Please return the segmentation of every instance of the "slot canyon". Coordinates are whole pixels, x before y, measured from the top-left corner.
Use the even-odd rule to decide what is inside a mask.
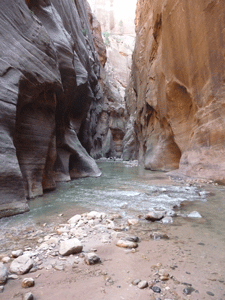
[[[0,299],[70,300],[75,299],[178,300],[225,299],[225,280],[223,255],[225,227],[222,223],[224,211],[225,153],[225,2],[220,0],[10,0],[1,0],[0,9],[0,206]],[[34,264],[24,272],[13,272],[13,261],[27,255]],[[39,285],[19,282],[30,271],[39,272]],[[34,298],[21,290],[25,286],[34,289]],[[73,250],[65,251],[66,244],[76,239]],[[10,254],[21,248],[25,254]],[[63,286],[57,291],[57,282]],[[60,275],[66,270],[68,277]],[[202,264],[203,257],[208,263]],[[104,284],[99,280],[104,277]]]

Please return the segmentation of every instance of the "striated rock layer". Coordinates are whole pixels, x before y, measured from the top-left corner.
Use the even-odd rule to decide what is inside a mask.
[[[89,28],[89,22],[85,7],[85,1],[77,0],[16,0],[2,0],[0,14],[0,156],[1,160],[0,177],[0,217],[23,212],[29,209],[25,198],[32,198],[43,194],[43,190],[55,188],[55,182],[85,176],[99,176],[101,173],[96,164],[78,138],[82,136],[85,122],[89,115],[97,123],[103,102],[103,96],[99,83],[100,67],[91,32]]]
[[[179,169],[176,173],[194,177],[201,177],[215,180],[225,183],[225,150],[224,146],[225,136],[225,48],[225,2],[221,0],[186,0],[182,1],[172,0],[139,0],[137,4],[136,21],[136,44],[133,56],[132,77],[126,93],[126,101],[129,117],[128,127],[124,140],[124,158],[131,159],[139,145],[138,158],[144,165],[146,169],[168,171]]]

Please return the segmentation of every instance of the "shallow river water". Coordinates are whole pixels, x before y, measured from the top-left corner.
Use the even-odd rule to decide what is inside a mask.
[[[152,172],[141,169],[134,162],[129,163],[120,161],[98,161],[98,165],[102,171],[102,176],[97,178],[84,178],[65,183],[60,183],[55,191],[47,193],[43,196],[29,202],[30,211],[22,215],[18,215],[10,218],[4,218],[0,220],[1,236],[1,244],[4,245],[4,234],[10,231],[19,232],[26,227],[33,226],[39,226],[45,223],[59,223],[58,216],[62,213],[66,218],[75,214],[94,210],[115,213],[119,213],[126,219],[143,215],[149,211],[155,209],[169,209],[176,205],[179,207],[181,203],[187,203],[179,209],[180,213],[187,213],[196,210],[204,217],[204,224],[200,221],[201,230],[207,230],[211,234],[218,237],[221,240],[225,241],[225,224],[224,220],[225,210],[225,186],[220,186],[206,185],[198,186],[172,181],[163,172]],[[189,222],[193,222],[190,218]]]

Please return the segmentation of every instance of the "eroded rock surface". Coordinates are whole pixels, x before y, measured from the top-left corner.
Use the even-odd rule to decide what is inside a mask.
[[[3,0],[1,4],[0,21],[0,38],[1,42],[0,61],[0,107],[1,115],[0,156],[1,160],[0,177],[1,194],[0,199],[0,217],[23,212],[29,209],[25,198],[32,198],[43,194],[43,190],[55,189],[55,182],[69,180],[73,178],[89,176],[99,176],[101,173],[94,161],[80,142],[81,138],[84,133],[84,127],[88,128],[96,126],[95,116],[102,111],[103,95],[98,81],[100,76],[100,67],[91,32],[89,26],[89,22],[85,7],[85,1],[37,0],[20,0],[16,2]],[[86,121],[89,115],[94,119],[92,123]],[[92,136],[88,136],[91,141]]]
[[[124,141],[124,156],[127,160],[132,158],[135,140],[137,138],[136,145],[140,146],[138,155],[140,160],[144,165],[146,169],[168,171],[180,168],[176,173],[195,177],[201,177],[225,182],[224,117],[225,113],[224,106],[225,87],[224,80],[225,73],[224,62],[224,50],[225,42],[224,33],[225,23],[224,19],[225,5],[224,1],[197,1],[192,0],[180,1],[171,0],[167,1],[159,1],[139,0],[137,4],[136,21],[136,32],[137,36],[135,49],[133,57],[132,76],[127,91],[126,98],[130,127],[127,131]]]

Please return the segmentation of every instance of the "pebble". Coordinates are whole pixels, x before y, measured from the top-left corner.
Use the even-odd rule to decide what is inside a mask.
[[[166,233],[158,232],[152,232],[150,235],[150,236],[153,240],[168,239],[169,239],[168,235]]]
[[[169,280],[169,276],[170,276],[167,270],[163,269],[160,269],[158,273],[160,277],[160,280],[165,281]]]
[[[139,224],[139,220],[137,219],[130,219],[126,222],[128,222],[128,225],[135,225]]]
[[[23,255],[23,250],[19,249],[21,250],[18,250],[12,251],[12,257],[15,258],[19,257],[19,256]]]
[[[77,214],[76,215],[69,219],[68,222],[70,224],[75,224],[81,219],[81,215]]]
[[[129,249],[133,248],[137,248],[138,246],[139,245],[135,242],[127,241],[123,240],[119,240],[116,244],[116,246],[124,248],[129,248]]]
[[[154,221],[158,221],[162,219],[165,215],[165,211],[152,211],[148,213],[145,217],[146,220],[154,222]]]
[[[30,257],[26,255],[21,255],[23,256],[20,256],[13,261],[10,266],[10,272],[13,273],[20,275],[27,273],[33,266],[33,261]]]
[[[136,279],[132,281],[133,286],[134,285],[138,285],[139,283],[140,281],[141,283],[141,279]]]
[[[199,212],[195,211],[194,211],[188,214],[189,219],[190,218],[202,218],[202,217]]]
[[[3,257],[2,260],[3,263],[7,263],[12,259],[9,257]]]
[[[2,263],[0,263],[0,285],[3,284],[5,284],[7,280],[8,274],[8,272],[6,266]]]
[[[173,222],[173,218],[171,217],[166,217],[162,219],[162,223],[165,224],[172,224]]]
[[[29,292],[25,294],[23,298],[23,300],[33,300],[34,298],[32,293],[30,292]]]
[[[151,289],[156,293],[161,293],[161,289],[157,286],[153,286]]]
[[[0,286],[0,293],[3,293],[4,289],[4,286]]]
[[[67,255],[78,253],[82,251],[83,247],[81,243],[77,238],[72,238],[74,239],[71,239],[63,241],[60,242],[60,247],[59,251],[60,255],[65,256],[69,256]]]
[[[139,242],[139,238],[136,236],[126,236],[124,239],[124,240],[134,242],[136,243]]]
[[[138,287],[139,289],[143,289],[147,287],[148,287],[148,282],[146,281],[141,281],[138,283]]]
[[[18,279],[18,275],[14,274],[10,274],[9,276],[8,274],[8,280],[11,280],[9,279],[13,280],[17,280]]]
[[[214,293],[213,293],[209,291],[206,293],[210,296],[214,296]]]
[[[194,288],[189,286],[190,287],[185,288],[183,291],[184,294],[189,295],[194,291],[196,290]]]
[[[101,262],[100,257],[98,256],[94,253],[88,253],[87,255],[86,253],[85,260],[84,258],[86,264],[89,265],[93,265]]]
[[[33,278],[24,278],[21,284],[22,288],[29,288],[34,286],[35,284],[35,282]]]

